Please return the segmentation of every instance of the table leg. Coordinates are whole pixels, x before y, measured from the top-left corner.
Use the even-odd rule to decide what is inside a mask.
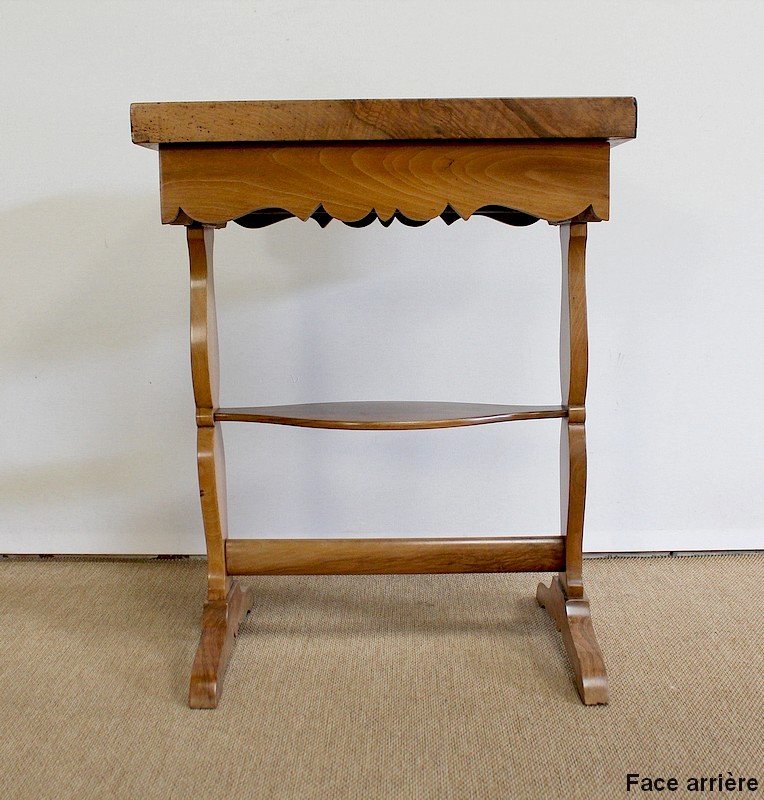
[[[194,708],[216,708],[221,695],[223,680],[228,663],[240,625],[251,609],[254,599],[250,590],[242,587],[239,581],[233,581],[230,592],[225,600],[211,600],[205,603],[202,618],[202,632],[192,669],[189,693],[189,707]]]
[[[213,228],[191,225],[187,229],[191,279],[191,366],[196,409],[198,478],[208,561],[208,591],[202,619],[202,632],[192,670],[188,704],[193,708],[214,708],[219,700],[225,671],[240,624],[252,606],[252,595],[228,575],[225,557],[227,527],[225,466],[222,433],[219,423],[214,422],[214,412],[218,405],[219,366],[213,271],[212,266]]]
[[[560,353],[562,403],[568,408],[568,417],[562,421],[560,455],[561,497],[561,523],[565,542],[566,572],[553,579],[549,587],[539,583],[536,600],[550,613],[562,635],[574,672],[579,695],[585,704],[608,703],[608,689],[604,661],[593,629],[588,600],[584,591],[582,576],[582,555],[587,465],[585,423],[585,404],[588,368],[588,341],[586,311],[585,274],[586,223],[567,223],[560,227],[562,254],[562,285]]]
[[[576,686],[581,699],[585,705],[604,704],[608,703],[608,683],[602,654],[597,642],[591,619],[589,602],[586,596],[574,599],[567,597],[563,580],[555,575],[549,587],[542,583],[538,585],[536,597],[539,604],[546,608],[563,637],[564,644],[574,672]]]

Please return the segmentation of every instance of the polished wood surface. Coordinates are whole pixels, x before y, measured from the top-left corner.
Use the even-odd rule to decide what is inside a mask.
[[[227,536],[227,514],[226,481],[222,433],[220,426],[213,420],[213,410],[218,404],[219,378],[219,363],[212,256],[214,231],[193,225],[186,230],[190,266],[191,288],[190,299],[192,380],[196,407],[198,480],[208,559],[208,600],[225,600],[231,586],[225,567],[224,541]]]
[[[562,275],[560,343],[561,402],[568,408],[568,416],[561,424],[561,517],[562,531],[566,537],[566,575],[567,589],[571,597],[583,597],[582,566],[582,555],[587,469],[585,421],[585,405],[588,375],[588,337],[585,282],[585,264],[587,233],[587,224],[561,225],[560,234],[562,257]]]
[[[591,623],[582,580],[584,518],[586,493],[587,465],[585,422],[586,418],[585,404],[588,374],[588,340],[585,279],[587,225],[578,223],[561,225],[560,230],[562,262],[561,320],[560,329],[560,379],[562,403],[567,407],[568,413],[561,423],[560,464],[561,527],[565,540],[565,569],[559,578],[554,578],[549,588],[540,584],[537,594],[538,601],[547,608],[561,631],[576,675],[580,695],[586,704],[607,702],[607,684],[602,656]]]
[[[232,575],[337,575],[470,573],[534,571],[554,571],[564,568],[564,540],[560,537],[525,537],[479,538],[451,539],[422,538],[348,539],[229,539],[226,544],[227,569]]]
[[[219,351],[217,334],[213,268],[214,230],[193,225],[187,229],[187,240],[190,268],[190,286],[191,362],[194,397],[198,415],[202,414],[199,424],[210,424],[211,410],[218,405],[219,385]]]
[[[585,595],[582,576],[584,519],[587,475],[586,435],[585,428],[586,414],[585,405],[588,375],[588,336],[585,279],[587,224],[567,224],[560,227],[562,259],[561,323],[560,328],[560,380],[562,401],[569,411],[561,426],[560,466],[561,492],[561,524],[565,542],[565,570],[559,577],[555,577],[549,587],[539,583],[537,601],[549,611],[562,635],[575,674],[577,687],[582,700],[586,705],[608,703],[608,687],[603,658],[592,626],[588,600]]]
[[[540,582],[537,589],[537,602],[548,611],[562,635],[564,644],[573,670],[577,689],[581,699],[586,705],[607,704],[609,699],[608,684],[604,662],[594,631],[588,600],[585,594],[578,598],[569,598],[565,591],[564,582],[556,576],[549,587]]]
[[[523,406],[484,404],[384,401],[342,402],[240,408],[220,408],[213,413],[216,421],[237,421],[276,424],[317,428],[360,430],[405,430],[447,428],[520,420],[559,418],[567,414],[563,406]]]
[[[632,97],[584,97],[580,98],[504,98],[328,100],[185,102],[136,103],[131,106],[132,142],[145,145],[204,142],[339,141],[479,139],[589,139],[622,140],[636,136],[636,100]]]
[[[513,99],[278,101],[136,104],[130,109],[134,142],[159,149],[162,222],[187,225],[191,276],[191,360],[198,432],[199,485],[209,565],[208,597],[190,693],[192,707],[214,707],[239,621],[252,601],[232,575],[359,574],[527,570],[560,572],[548,588],[540,585],[537,596],[560,628],[584,703],[607,702],[607,681],[581,577],[587,462],[585,425],[588,364],[585,268],[587,224],[608,219],[610,146],[636,135],[636,103],[632,97],[611,98],[517,98]],[[323,403],[283,406],[219,408],[217,339],[212,262],[212,230],[233,221],[253,229],[294,217],[327,225],[333,218],[356,228],[378,222],[417,226],[439,217],[448,224],[477,215],[514,225],[526,225],[542,219],[560,226],[562,261],[560,349],[561,403],[553,406],[509,406],[490,404],[399,402]],[[538,418],[561,418],[561,536],[540,538],[442,539],[257,540],[228,539],[222,422],[239,421],[326,428],[387,430],[449,427]]]
[[[398,214],[411,221],[428,221],[441,215],[448,206],[463,220],[487,205],[516,211],[555,223],[576,218],[598,221],[609,217],[609,145],[602,141],[523,141],[519,142],[443,142],[252,146],[222,145],[163,147],[160,151],[160,169],[162,222],[170,224],[200,223],[219,226],[262,209],[280,209],[305,221],[320,205],[329,217],[351,223],[362,221],[373,212],[384,221]]]
[[[224,599],[208,600],[204,606],[202,618],[202,633],[192,668],[189,692],[189,707],[198,709],[215,708],[221,696],[223,681],[233,647],[240,625],[252,607],[254,598],[250,590],[245,588],[237,581],[233,581],[228,594]]]

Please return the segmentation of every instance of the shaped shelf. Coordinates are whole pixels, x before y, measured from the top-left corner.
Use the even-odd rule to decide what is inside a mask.
[[[369,402],[343,402],[236,408],[220,408],[214,412],[214,420],[265,423],[317,428],[363,430],[402,430],[448,428],[519,420],[561,418],[567,416],[567,409],[562,406],[530,406],[444,402],[373,401]]]

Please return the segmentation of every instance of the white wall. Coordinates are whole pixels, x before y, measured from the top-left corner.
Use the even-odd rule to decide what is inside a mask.
[[[756,2],[336,2],[6,2],[0,3],[0,238],[2,249],[0,552],[204,552],[196,485],[194,423],[187,341],[187,270],[183,230],[159,225],[157,155],[130,143],[130,101],[350,97],[637,95],[640,138],[613,151],[612,220],[589,230],[590,358],[588,417],[590,472],[586,548],[592,550],[764,548],[764,431],[757,417],[764,391],[761,46],[764,4]],[[224,405],[363,399],[441,399],[529,403],[558,402],[557,347],[559,264],[556,230],[542,223],[520,230],[479,219],[465,225],[349,229],[335,222],[325,231],[292,220],[254,233],[232,225],[216,237]],[[547,421],[430,432],[348,433],[246,425],[226,427],[232,536],[447,535],[557,531],[557,422]]]

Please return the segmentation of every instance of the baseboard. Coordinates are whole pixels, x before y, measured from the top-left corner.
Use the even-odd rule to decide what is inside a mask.
[[[204,555],[122,554],[0,554],[0,559],[4,560],[25,561],[91,561],[95,562],[132,561],[180,561],[187,560],[202,561],[207,559]],[[764,553],[764,548],[754,549],[662,551],[630,551],[592,552],[584,553],[584,560],[618,558],[653,558],[740,555],[752,555]]]

